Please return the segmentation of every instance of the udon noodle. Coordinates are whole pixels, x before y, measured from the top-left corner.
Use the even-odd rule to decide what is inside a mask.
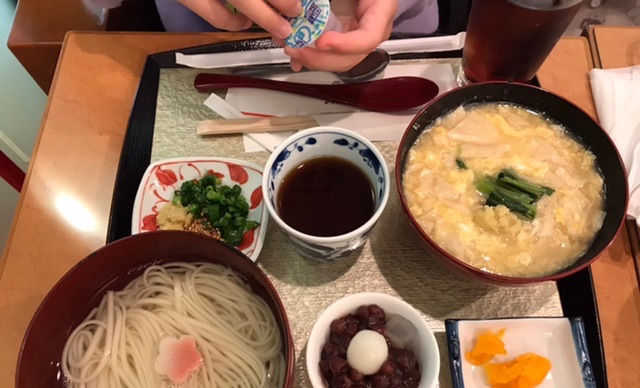
[[[63,350],[62,367],[68,387],[172,387],[172,383],[154,370],[154,361],[158,354],[158,342],[166,336],[192,336],[202,357],[202,366],[182,387],[244,387],[283,386],[285,368],[280,333],[273,314],[265,302],[251,291],[238,275],[228,268],[208,263],[173,263],[160,266],[154,264],[121,291],[108,291],[100,303],[72,333]]]

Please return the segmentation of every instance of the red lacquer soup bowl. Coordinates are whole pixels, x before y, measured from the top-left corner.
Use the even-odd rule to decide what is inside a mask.
[[[561,279],[581,270],[591,264],[610,244],[619,232],[625,219],[628,199],[628,185],[624,165],[615,146],[607,134],[592,118],[579,108],[563,98],[540,88],[523,84],[503,82],[490,82],[471,85],[455,89],[440,96],[431,102],[416,116],[403,135],[397,154],[395,172],[398,195],[408,222],[414,231],[419,242],[427,253],[439,260],[442,264],[456,272],[486,283],[501,285],[523,285]],[[489,273],[466,263],[443,249],[422,229],[408,207],[403,188],[403,178],[409,151],[423,132],[429,130],[436,121],[459,107],[479,103],[503,103],[515,105],[540,114],[563,127],[571,137],[595,155],[597,166],[604,180],[604,209],[606,213],[603,224],[588,249],[570,266],[550,275],[535,277],[512,277]]]

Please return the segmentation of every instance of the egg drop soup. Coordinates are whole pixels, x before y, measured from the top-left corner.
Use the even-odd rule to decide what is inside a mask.
[[[603,180],[596,166],[595,156],[565,132],[563,128],[537,114],[513,105],[486,103],[461,107],[436,122],[433,126],[422,133],[409,152],[403,177],[403,192],[410,211],[424,232],[447,252],[470,265],[488,272],[515,277],[535,277],[552,274],[574,263],[588,248],[602,225],[605,213],[604,206]],[[548,192],[524,206],[535,216],[527,218],[517,211],[519,205],[497,203],[488,199],[487,190],[483,190],[478,182],[497,182],[507,170],[529,185],[546,188]]]

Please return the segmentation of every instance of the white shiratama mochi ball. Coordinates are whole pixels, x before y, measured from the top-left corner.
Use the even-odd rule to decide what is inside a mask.
[[[388,347],[384,336],[375,331],[369,330],[361,330],[354,336],[349,344],[347,351],[347,361],[350,366],[365,375],[372,375],[379,371],[381,366],[388,357]]]

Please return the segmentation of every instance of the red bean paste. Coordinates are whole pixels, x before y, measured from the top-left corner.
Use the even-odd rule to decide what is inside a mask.
[[[359,306],[354,314],[350,314],[342,318],[336,319],[330,324],[330,340],[324,344],[321,354],[321,360],[319,364],[320,372],[329,388],[342,388],[346,387],[359,388],[417,388],[421,378],[419,366],[414,352],[408,349],[403,349],[393,346],[385,335],[386,319],[384,310],[377,305]],[[347,349],[352,338],[360,331],[366,329],[375,331],[385,336],[386,341],[389,348],[389,354],[387,359],[376,373],[372,375],[364,375],[350,366],[347,361]]]

